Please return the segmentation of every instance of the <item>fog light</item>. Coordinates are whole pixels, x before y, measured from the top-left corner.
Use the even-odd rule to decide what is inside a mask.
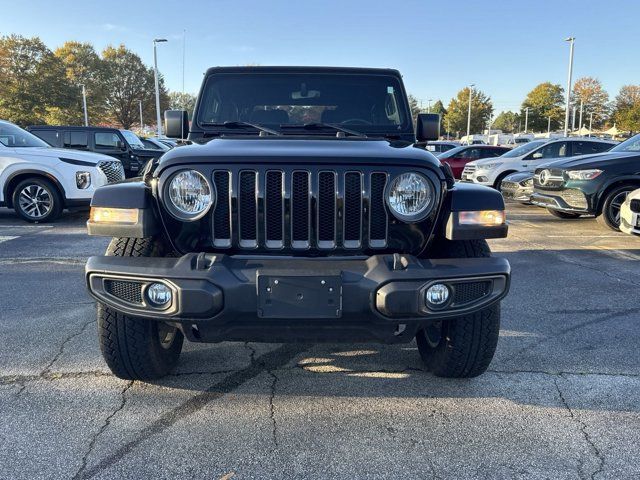
[[[153,283],[147,288],[146,293],[147,298],[152,305],[158,307],[165,307],[171,302],[172,298],[172,293],[170,289],[165,284],[159,283]]]
[[[427,305],[436,306],[442,306],[448,301],[450,294],[449,288],[443,284],[434,284],[427,289],[425,293],[425,298]]]

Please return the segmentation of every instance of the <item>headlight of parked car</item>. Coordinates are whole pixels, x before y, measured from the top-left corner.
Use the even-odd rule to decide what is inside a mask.
[[[485,171],[494,169],[502,165],[502,162],[493,162],[491,163],[481,164],[477,164],[477,170],[481,171]]]
[[[91,184],[91,174],[88,172],[76,172],[76,184],[78,189],[87,189]]]
[[[386,196],[388,205],[393,215],[400,220],[407,222],[416,222],[422,220],[428,215],[432,208],[434,203],[434,188],[429,180],[423,175],[416,173],[404,173],[397,176],[390,182]]]
[[[565,171],[568,179],[573,180],[590,180],[594,179],[599,176],[602,172],[602,170],[596,169],[589,169],[587,170],[571,170]]]
[[[205,176],[194,170],[183,170],[173,175],[167,184],[165,196],[167,206],[169,210],[177,219],[190,221],[198,219],[205,215],[214,202],[215,195],[211,186]]]

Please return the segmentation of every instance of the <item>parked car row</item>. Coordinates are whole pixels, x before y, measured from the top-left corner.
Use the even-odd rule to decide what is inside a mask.
[[[611,229],[640,234],[640,184],[640,134],[621,143],[605,139],[572,137],[549,140],[535,140],[514,149],[496,158],[489,155],[482,159],[466,163],[461,176],[461,181],[488,185],[500,190],[506,200],[546,208],[552,215],[564,219],[574,219],[586,215],[594,216],[604,225]]]

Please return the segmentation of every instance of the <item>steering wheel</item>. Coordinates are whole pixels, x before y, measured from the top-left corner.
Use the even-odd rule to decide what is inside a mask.
[[[341,124],[354,125],[372,125],[372,122],[370,122],[366,120],[358,118],[351,118],[340,122]]]

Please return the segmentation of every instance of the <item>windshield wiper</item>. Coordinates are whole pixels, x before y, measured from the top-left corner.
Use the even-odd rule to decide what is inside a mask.
[[[284,124],[279,127],[284,128],[302,128],[308,130],[317,130],[326,128],[330,128],[342,133],[350,135],[355,136],[366,138],[368,136],[363,133],[345,128],[339,125],[334,124],[330,123],[315,122],[313,123],[308,123],[300,125],[290,124]]]
[[[259,131],[273,135],[279,136],[282,134],[275,130],[256,124],[247,122],[239,121],[226,121],[221,123],[203,123],[200,125],[207,127],[212,127],[237,128],[249,127]]]

